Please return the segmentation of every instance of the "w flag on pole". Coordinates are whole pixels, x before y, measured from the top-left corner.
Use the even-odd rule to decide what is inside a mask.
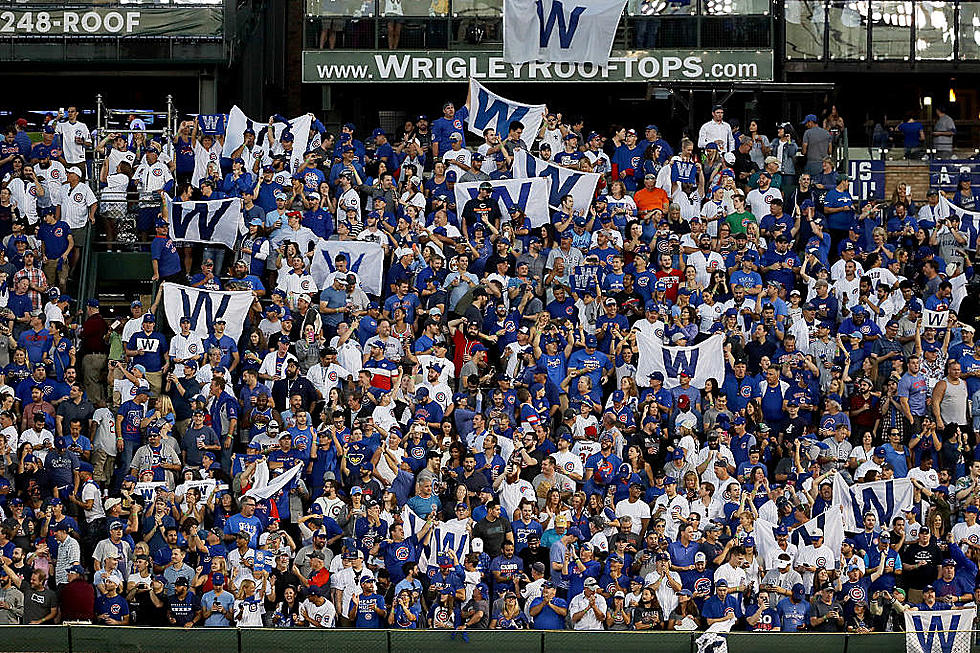
[[[918,611],[905,613],[905,624],[907,653],[968,653],[971,649],[971,638],[974,621],[976,617],[976,607],[954,610]]]
[[[225,132],[225,141],[223,145],[222,156],[228,157],[244,143],[244,133],[246,129],[252,129],[256,135],[256,147],[264,150],[268,148],[268,141],[267,134],[269,127],[267,122],[250,120],[236,104],[229,112]],[[294,138],[292,150],[292,154],[289,158],[289,171],[296,173],[303,160],[303,156],[307,150],[310,142],[310,131],[314,118],[313,114],[304,114],[286,122],[285,119],[274,122],[272,128],[273,141],[278,145],[282,134],[288,129]]]
[[[232,250],[240,233],[245,233],[246,229],[244,224],[242,198],[229,198],[217,200],[176,202],[167,197],[165,198],[170,219],[170,235],[173,240],[178,241],[214,244],[221,244]]]
[[[509,100],[493,93],[472,78],[469,83],[469,114],[467,121],[470,131],[481,136],[486,128],[494,128],[501,138],[506,138],[511,121],[520,121],[524,127],[521,138],[527,148],[531,148],[544,118],[547,108],[545,104],[529,105]]]
[[[793,529],[790,535],[790,543],[800,548],[811,543],[815,532],[819,527],[823,532],[824,542],[831,550],[838,552],[845,536],[841,511],[835,506]],[[778,526],[762,518],[756,520],[754,529],[756,545],[763,561],[768,560],[771,552],[775,552],[777,544],[773,530]]]
[[[502,215],[509,216],[512,209],[516,207],[522,210],[528,218],[532,227],[537,227],[550,221],[549,201],[550,195],[550,180],[541,177],[526,179],[505,179],[491,180],[492,190],[491,199],[496,198]],[[455,184],[454,193],[457,206],[462,208],[467,201],[477,197],[481,184],[489,182],[464,182]]]
[[[318,288],[326,288],[330,276],[335,270],[335,259],[338,254],[342,254],[347,258],[349,271],[357,275],[362,289],[366,294],[381,295],[384,258],[384,251],[381,245],[377,243],[356,241],[321,241],[320,246],[314,254],[311,269],[311,274]]]
[[[874,513],[879,525],[890,525],[895,517],[899,516],[912,505],[914,497],[914,488],[910,479],[905,478],[856,484],[849,486],[838,473],[833,480],[833,505],[842,507],[845,531],[856,532],[863,528],[863,517],[868,512]]]
[[[248,311],[255,299],[251,291],[212,291],[166,282],[162,284],[163,301],[167,323],[175,333],[180,333],[180,319],[185,316],[191,319],[191,331],[203,338],[209,337],[215,320],[223,317],[226,321],[226,335],[236,340],[240,338]]]
[[[579,172],[533,156],[524,150],[516,150],[514,154],[513,177],[517,179],[540,177],[547,178],[551,180],[549,203],[555,209],[559,208],[562,198],[566,195],[572,195],[574,210],[588,213],[601,175],[597,173]]]
[[[724,335],[717,334],[694,346],[664,346],[653,335],[637,332],[639,355],[636,374],[638,379],[645,380],[655,371],[663,374],[665,387],[670,388],[679,385],[679,377],[682,372],[691,377],[691,385],[697,388],[703,388],[707,379],[712,378],[719,384],[725,375],[724,354]]]
[[[607,65],[618,24],[627,0],[505,0],[503,13],[504,35],[504,60],[509,63],[550,62],[589,63],[603,67]]]

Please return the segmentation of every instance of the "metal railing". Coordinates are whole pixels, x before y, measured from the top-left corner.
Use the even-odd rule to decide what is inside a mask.
[[[470,49],[499,46],[502,41],[502,0],[401,0],[398,13],[390,13],[387,0],[306,0],[304,49],[388,49],[389,23],[395,21],[400,24],[399,49],[438,50]],[[688,4],[670,3],[665,0],[629,0],[621,20],[614,45],[615,49],[706,48],[725,50],[771,48],[773,41],[771,0],[694,0]]]
[[[964,0],[937,3],[924,0],[906,0],[899,2],[880,0],[784,0],[786,57],[790,60],[855,62],[888,61],[914,62],[919,61],[976,62],[980,57],[980,3]]]
[[[221,628],[162,628],[83,626],[0,626],[0,652],[91,653],[130,653],[134,651],[160,653],[185,653],[190,650],[212,653],[304,653],[314,650],[336,650],[348,653],[413,653],[436,650],[442,653],[498,653],[505,651],[528,653],[594,653],[599,650],[620,653],[695,653],[695,641],[703,632],[625,631],[541,631],[469,630],[465,632],[438,630],[385,630]],[[905,633],[839,634],[759,632],[732,632],[726,638],[729,653],[757,653],[761,648],[770,653],[883,653],[905,650]]]

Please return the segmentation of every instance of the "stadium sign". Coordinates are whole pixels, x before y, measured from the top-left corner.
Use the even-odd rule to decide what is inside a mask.
[[[17,9],[0,11],[0,37],[37,37],[52,36],[62,38],[109,36],[137,37],[142,36],[221,36],[223,24],[221,8],[114,8],[88,7],[76,9],[25,10]]]
[[[500,52],[410,51],[376,53],[367,51],[317,51],[303,51],[303,81],[307,83],[346,83],[379,82],[396,83],[465,81],[469,79],[498,82],[700,82],[771,81],[773,77],[773,55],[771,50],[747,51],[726,50],[722,51],[652,50],[614,51],[605,69],[587,62],[573,63],[542,63],[512,64],[505,62]]]

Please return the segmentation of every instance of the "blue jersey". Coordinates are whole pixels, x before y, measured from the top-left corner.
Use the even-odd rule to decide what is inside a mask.
[[[400,542],[388,541],[381,543],[380,552],[392,583],[397,583],[406,577],[401,567],[408,561],[417,561],[420,556],[420,549],[417,537],[413,535],[404,539]]]
[[[37,236],[44,245],[44,251],[46,259],[55,259],[61,257],[68,249],[68,238],[71,234],[71,227],[65,222],[60,220],[51,225],[44,220],[38,225]]]
[[[181,272],[181,260],[177,252],[174,242],[168,236],[155,236],[151,244],[151,255],[153,260],[157,261],[158,265],[158,273],[161,278],[165,278]]]

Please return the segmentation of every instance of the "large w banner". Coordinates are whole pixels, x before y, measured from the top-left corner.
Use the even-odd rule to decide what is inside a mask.
[[[789,542],[799,548],[812,543],[816,529],[822,529],[825,544],[833,551],[839,551],[845,536],[843,520],[840,509],[836,506],[832,507],[792,530],[789,538]],[[757,519],[754,524],[755,541],[763,560],[767,560],[770,552],[778,546],[775,539],[774,531],[776,525],[764,519]]]
[[[226,335],[237,341],[241,336],[247,312],[254,299],[252,291],[211,291],[166,282],[162,284],[165,314],[168,324],[175,333],[180,333],[180,321],[182,316],[188,316],[191,321],[191,331],[202,338],[208,338],[215,319],[222,318],[226,319]]]
[[[697,388],[703,388],[707,379],[712,378],[719,382],[724,378],[725,371],[723,347],[725,338],[722,334],[717,334],[696,345],[679,347],[662,345],[654,335],[637,332],[637,341],[639,355],[636,377],[645,382],[653,372],[663,373],[665,387],[670,388],[679,385],[679,374],[686,373],[691,379],[691,385]]]
[[[322,289],[326,288],[330,275],[336,271],[335,262],[337,255],[343,254],[348,262],[348,271],[355,273],[360,281],[361,288],[366,294],[381,295],[384,254],[383,247],[378,243],[355,241],[321,241],[318,249],[314,254],[310,272],[318,288]]]
[[[588,62],[598,66],[607,65],[618,24],[627,0],[505,0],[503,13],[504,35],[504,60],[509,63],[518,64],[533,62]]]
[[[428,541],[428,546],[423,547],[419,562],[420,568],[424,569],[428,566],[435,566],[438,553],[451,551],[455,553],[458,560],[462,560],[471,548],[471,537],[467,529],[467,521],[454,519],[446,522],[442,522],[433,528],[433,532]],[[417,535],[425,523],[426,518],[416,515],[406,504],[402,511],[402,520],[406,537]]]
[[[592,202],[597,184],[601,175],[596,173],[579,172],[533,156],[523,150],[515,150],[514,155],[513,174],[515,179],[539,177],[549,178],[551,182],[549,200],[550,206],[556,209],[560,207],[561,199],[567,195],[572,195],[575,210],[587,214]]]
[[[838,473],[833,479],[833,505],[842,507],[845,531],[857,532],[863,528],[863,516],[869,512],[874,514],[879,525],[886,527],[890,526],[894,518],[900,515],[913,504],[914,490],[911,480],[904,478],[866,483],[859,483],[849,486]]]
[[[467,120],[470,131],[481,136],[486,128],[491,127],[503,138],[507,136],[511,122],[520,121],[524,127],[521,137],[527,148],[531,148],[537,135],[547,109],[546,105],[530,105],[512,101],[491,92],[476,80],[470,79],[468,99],[469,113]]]
[[[905,625],[907,653],[968,653],[971,649],[971,633],[976,616],[976,606],[964,609],[905,612]]]
[[[510,210],[516,207],[525,212],[532,227],[537,227],[550,221],[549,203],[550,179],[537,177],[529,179],[502,179],[489,181],[493,186],[491,197],[496,199],[502,216],[509,216]],[[469,199],[477,197],[480,185],[484,182],[455,183],[454,189],[456,205],[461,209]]]
[[[229,112],[225,132],[225,139],[222,152],[222,157],[228,157],[244,143],[244,133],[246,129],[252,129],[256,135],[256,146],[264,150],[267,146],[267,135],[269,128],[268,122],[250,120],[235,104]],[[310,131],[314,118],[312,114],[304,114],[287,122],[277,121],[273,123],[272,127],[274,143],[278,144],[284,131],[288,129],[294,138],[292,150],[292,155],[289,160],[289,171],[296,173],[303,160],[303,155],[307,151],[310,139]],[[251,162],[246,165],[251,170]]]
[[[247,231],[244,224],[242,202],[241,198],[234,198],[206,201],[173,202],[168,195],[166,199],[170,226],[170,236],[172,240],[177,241],[218,244],[234,249],[238,235]]]

